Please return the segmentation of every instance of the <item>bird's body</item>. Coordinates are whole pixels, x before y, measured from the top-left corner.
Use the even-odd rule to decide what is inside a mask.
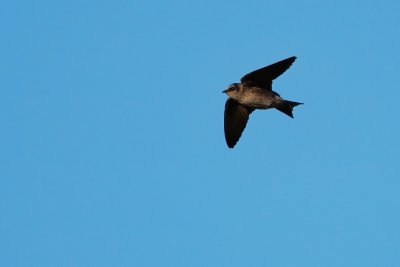
[[[296,57],[291,57],[286,59],[252,72],[246,75],[241,78],[241,83],[236,83],[232,84],[224,91],[229,97],[225,105],[224,121],[225,137],[228,147],[233,148],[239,139],[247,123],[250,114],[256,109],[266,109],[275,108],[280,111],[293,118],[292,109],[296,106],[302,104],[297,102],[286,100],[280,97],[280,95],[272,90],[272,81],[288,69],[296,59]]]
[[[240,83],[241,84],[234,84],[234,86],[238,86],[240,88],[239,91],[236,91],[231,94],[230,97],[237,102],[246,107],[257,109],[265,109],[276,108],[284,100],[276,92],[272,91],[265,90],[265,89],[253,86],[254,87],[248,87]]]

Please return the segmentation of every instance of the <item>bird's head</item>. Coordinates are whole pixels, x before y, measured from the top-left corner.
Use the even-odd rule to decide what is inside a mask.
[[[227,89],[222,92],[225,93],[229,96],[231,97],[241,92],[242,87],[241,84],[237,83],[232,83],[234,84],[229,85]]]

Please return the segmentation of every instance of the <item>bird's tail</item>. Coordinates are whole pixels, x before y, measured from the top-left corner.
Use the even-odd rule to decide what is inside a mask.
[[[295,106],[303,104],[303,103],[296,102],[292,101],[284,100],[280,105],[279,107],[276,107],[276,109],[284,113],[290,117],[293,118],[293,112],[292,114],[293,109]]]

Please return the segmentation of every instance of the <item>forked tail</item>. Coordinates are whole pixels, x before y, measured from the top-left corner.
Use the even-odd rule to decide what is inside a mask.
[[[289,116],[289,117],[294,118],[292,112],[294,107],[300,105],[304,103],[301,103],[292,101],[284,100],[279,107],[276,107],[276,109],[284,113]]]

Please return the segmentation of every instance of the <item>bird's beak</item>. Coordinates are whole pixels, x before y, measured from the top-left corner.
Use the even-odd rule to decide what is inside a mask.
[[[221,92],[223,93],[227,93],[228,91],[228,89],[227,89],[223,91]]]

